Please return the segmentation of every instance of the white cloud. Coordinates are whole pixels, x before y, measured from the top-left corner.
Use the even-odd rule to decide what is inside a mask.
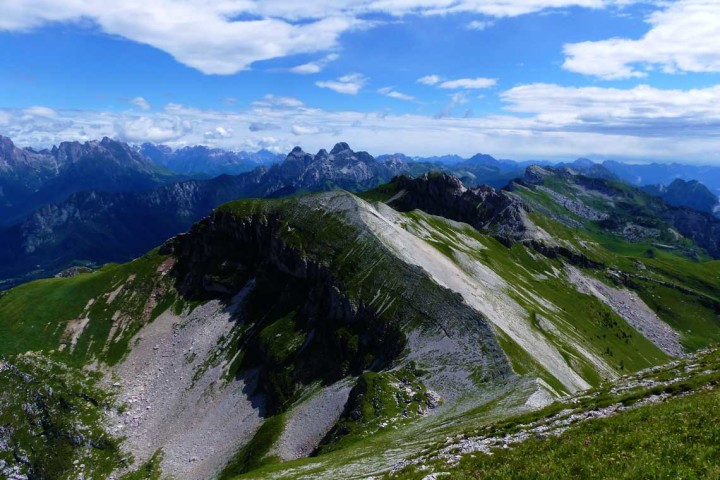
[[[320,133],[321,129],[317,126],[297,125],[292,125],[291,132],[295,135],[299,136],[306,135],[311,135],[315,134]]]
[[[563,67],[568,70],[609,80],[647,76],[647,70],[659,67],[666,73],[687,72],[720,72],[720,3],[716,0],[679,0],[668,5],[665,9],[652,13],[647,19],[652,28],[641,38],[637,40],[618,38],[599,41],[592,41],[565,45],[564,50],[566,57]]]
[[[406,101],[414,101],[415,97],[400,92],[395,90],[394,87],[386,87],[378,89],[378,93],[379,93],[390,98]]]
[[[449,95],[450,101],[443,109],[443,110],[436,115],[435,118],[444,118],[450,116],[453,110],[457,107],[461,105],[467,104],[469,101],[467,92],[457,92]]]
[[[630,89],[620,89],[593,87],[566,87],[550,84],[532,84],[513,88],[501,94],[501,98],[508,103],[507,109],[511,111],[536,114],[538,119],[546,123],[549,128],[566,128],[599,132],[623,132],[637,136],[661,136],[676,137],[709,135],[716,137],[720,122],[720,85],[703,89],[679,90],[657,89],[644,84]]]
[[[190,122],[177,119],[173,119],[144,116],[119,122],[116,127],[118,137],[129,142],[144,142],[163,143],[178,139],[192,130]]]
[[[56,111],[50,108],[41,106],[34,106],[24,109],[22,112],[23,116],[28,118],[33,117],[39,117],[43,118],[52,119],[58,117],[58,115]]]
[[[275,101],[282,97],[270,96],[274,105],[269,108],[267,96],[246,110],[207,110],[172,104],[140,115],[131,111],[118,112],[58,110],[53,118],[25,116],[22,109],[0,109],[0,118],[11,118],[2,131],[23,146],[46,147],[63,140],[87,140],[110,136],[138,143],[148,141],[166,143],[174,147],[201,144],[235,150],[256,150],[262,147],[284,153],[299,143],[307,152],[330,147],[339,141],[349,141],[353,147],[376,154],[401,151],[409,155],[470,154],[483,151],[507,158],[526,159],[549,158],[573,159],[579,156],[690,161],[697,163],[720,162],[720,85],[703,89],[667,90],[643,86],[627,89],[591,87],[576,88],[547,84],[530,84],[516,87],[500,93],[506,109],[504,114],[486,115],[476,110],[470,119],[465,103],[476,95],[466,91],[449,92],[448,101],[456,111],[436,119],[428,115],[319,109],[296,101]],[[254,130],[248,127],[254,123],[275,126],[271,136],[261,128]],[[221,126],[226,134],[205,136]]]
[[[304,103],[300,100],[294,97],[276,96],[269,93],[260,100],[253,102],[253,105],[261,107],[274,108],[299,108],[304,106]]]
[[[289,70],[293,73],[306,75],[309,74],[315,74],[320,72],[325,69],[326,66],[332,62],[336,61],[339,58],[339,54],[330,54],[319,60],[296,66]]]
[[[437,86],[443,89],[484,89],[493,87],[497,84],[497,80],[489,78],[466,78],[448,81],[444,81]]]
[[[481,31],[486,29],[494,25],[494,21],[485,21],[476,20],[469,22],[466,26],[467,29],[472,30],[476,30]]]
[[[207,140],[213,140],[230,138],[232,135],[232,129],[227,129],[221,126],[219,126],[212,130],[205,132],[204,137]]]
[[[442,80],[441,76],[435,75],[428,75],[418,79],[417,82],[424,85],[433,86],[441,82]]]
[[[141,97],[136,97],[134,98],[129,100],[128,102],[134,105],[140,109],[143,110],[148,110],[152,109],[150,104],[145,98]]]
[[[367,78],[361,74],[353,73],[341,77],[333,81],[320,81],[316,82],[316,86],[333,90],[338,93],[349,95],[357,95],[367,82]]]
[[[100,0],[4,0],[0,4],[0,30],[19,32],[29,31],[51,23],[91,21],[107,34],[115,35],[165,51],[178,61],[207,74],[232,74],[249,67],[254,62],[297,54],[323,52],[336,47],[342,34],[356,28],[371,27],[374,23],[357,19],[365,14],[411,15],[443,15],[462,12],[497,17],[515,16],[548,9],[575,6],[596,8],[625,3],[629,0],[317,0],[302,2],[286,0],[124,0],[119,3]]]

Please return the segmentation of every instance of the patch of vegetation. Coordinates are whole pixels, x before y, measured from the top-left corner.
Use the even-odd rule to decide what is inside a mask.
[[[398,370],[378,373],[367,372],[360,376],[356,384],[349,394],[349,399],[344,412],[336,425],[327,435],[318,448],[317,453],[321,454],[346,447],[384,429],[395,428],[435,407],[434,401],[421,380],[423,372],[411,365]]]
[[[551,425],[555,420],[565,418],[571,413],[586,412],[614,405],[632,406],[643,400],[662,395],[671,399],[624,411],[608,417],[571,424],[566,432],[555,435],[528,435],[527,439],[508,448],[492,448],[492,455],[477,453],[463,456],[458,465],[448,465],[447,460],[432,457],[432,452],[441,449],[445,444],[441,442],[425,451],[431,455],[426,461],[387,476],[394,479],[424,479],[430,471],[445,472],[453,478],[593,478],[715,478],[720,472],[718,468],[720,429],[712,418],[720,403],[720,350],[713,350],[698,357],[671,364],[665,368],[649,370],[571,399],[558,402],[542,410],[530,412],[466,432],[461,437],[505,438],[535,425]]]
[[[240,449],[229,463],[223,470],[219,476],[219,480],[229,480],[239,475],[272,463],[279,461],[277,458],[268,458],[267,455],[270,450],[277,441],[282,433],[285,425],[284,415],[277,415],[270,418],[266,419],[249,443]]]
[[[12,289],[0,298],[0,354],[11,355],[32,351],[52,352],[57,358],[76,366],[81,366],[96,358],[111,365],[119,362],[127,351],[130,338],[147,322],[151,321],[178,300],[171,278],[163,276],[157,269],[168,258],[154,251],[134,261],[123,265],[110,264],[96,271],[69,278],[57,278],[41,280]],[[84,326],[75,333],[68,322],[89,319]],[[124,323],[123,328],[112,328],[119,323]]]
[[[113,408],[113,399],[96,386],[97,378],[35,353],[30,353],[11,358],[0,359],[0,477],[16,466],[19,474],[26,475],[30,478],[51,479],[105,478],[117,467],[127,463],[119,448],[118,441],[103,429],[104,410]]]
[[[162,450],[157,450],[149,460],[135,470],[122,476],[120,480],[160,480],[162,474],[161,469],[161,464],[163,456]]]

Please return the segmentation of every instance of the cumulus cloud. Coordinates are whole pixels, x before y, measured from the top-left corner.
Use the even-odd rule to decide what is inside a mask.
[[[341,77],[336,80],[326,81],[320,81],[316,82],[316,86],[329,89],[341,94],[352,95],[357,95],[367,82],[367,79],[363,74],[353,73]]]
[[[232,74],[249,67],[253,62],[292,55],[326,51],[336,47],[341,35],[356,28],[371,27],[374,23],[358,19],[367,14],[382,14],[395,16],[414,15],[444,15],[464,12],[496,17],[516,16],[548,9],[576,6],[594,8],[625,3],[629,0],[327,0],[303,2],[283,0],[226,0],[214,2],[206,0],[124,0],[120,2],[108,2],[104,0],[3,0],[0,4],[0,30],[19,32],[27,31],[57,22],[91,21],[106,33],[115,35],[165,51],[178,61],[207,74]]]
[[[212,130],[208,131],[204,133],[204,138],[207,140],[214,140],[230,138],[232,135],[232,129],[227,129],[221,126],[219,126]]]
[[[24,109],[22,112],[23,117],[30,118],[34,117],[38,117],[52,119],[58,117],[58,113],[54,110],[50,108],[41,106],[35,106]]]
[[[428,75],[418,79],[417,82],[424,85],[433,86],[441,82],[442,80],[441,76],[435,75]]]
[[[415,97],[405,94],[394,89],[394,87],[385,87],[378,90],[378,94],[379,93],[390,98],[406,101],[414,101]]]
[[[177,119],[174,120],[165,118],[150,117],[142,116],[144,117],[135,118],[124,121],[120,121],[117,125],[117,137],[130,142],[144,142],[163,143],[179,139],[192,130],[190,122]]]
[[[295,136],[310,135],[320,133],[321,129],[317,126],[301,125],[292,125],[291,131]]]
[[[497,84],[497,80],[489,78],[464,78],[455,80],[445,81],[439,84],[438,87],[444,89],[484,89],[493,87]]]
[[[622,131],[638,136],[667,136],[708,135],[717,136],[717,130],[720,126],[720,85],[702,89],[678,90],[660,89],[642,85],[627,89],[592,87],[565,87],[552,84],[531,84],[513,88],[502,93],[501,98],[506,102],[508,111],[536,114],[538,119],[547,123],[548,128],[562,128],[579,129],[597,132]]]
[[[564,50],[566,57],[563,67],[568,70],[597,77],[608,80],[645,77],[648,70],[658,67],[666,73],[687,72],[720,72],[720,3],[716,0],[679,0],[668,5],[665,9],[652,13],[647,20],[652,28],[641,38],[636,40],[632,39],[614,38],[600,41],[591,41],[565,45]]]
[[[453,110],[457,107],[461,105],[467,104],[469,100],[467,93],[463,92],[459,92],[449,95],[451,101],[444,107],[442,111],[435,115],[435,118],[441,119],[450,116]]]
[[[326,66],[335,61],[339,58],[339,54],[331,54],[326,56],[319,60],[299,65],[290,69],[290,72],[303,75],[314,74],[318,73],[325,69]]]
[[[138,96],[127,101],[131,104],[142,110],[148,110],[152,109],[150,104],[145,98]]]

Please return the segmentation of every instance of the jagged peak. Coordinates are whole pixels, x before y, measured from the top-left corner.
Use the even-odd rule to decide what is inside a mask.
[[[531,183],[534,183],[542,180],[542,178],[549,176],[554,174],[553,170],[549,168],[538,165],[531,165],[525,169],[524,180]]]
[[[417,185],[424,183],[431,184],[436,188],[441,188],[448,190],[457,191],[461,193],[466,191],[467,189],[460,179],[457,176],[443,172],[437,171],[431,171],[423,174],[415,179],[405,175],[402,176],[400,182],[406,184],[411,182]]]
[[[347,143],[343,142],[338,142],[333,148],[330,153],[333,155],[335,155],[344,151],[351,150],[350,146]]]
[[[12,152],[16,147],[13,141],[8,137],[0,135],[0,154],[8,154]]]

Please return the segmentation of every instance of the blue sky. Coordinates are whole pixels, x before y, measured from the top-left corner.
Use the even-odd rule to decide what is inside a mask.
[[[308,5],[288,0],[128,0],[118,7],[96,0],[8,0],[0,6],[0,131],[22,145],[44,147],[63,140],[88,140],[107,135],[135,143],[150,141],[172,145],[205,144],[232,149],[285,151],[297,144],[311,151],[343,141],[374,154],[400,152],[417,155],[490,153],[500,157],[524,159],[590,157],[706,163],[720,163],[720,2],[707,0],[652,1],[614,0],[317,0]]]

